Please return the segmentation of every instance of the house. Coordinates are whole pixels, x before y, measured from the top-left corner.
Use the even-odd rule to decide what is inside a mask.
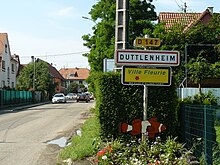
[[[85,80],[88,78],[90,70],[86,68],[79,68],[75,67],[77,68],[63,68],[59,70],[60,74],[63,76],[66,82],[66,86],[67,88],[70,84],[71,83],[83,84],[87,89],[88,87],[88,85]]]
[[[219,13],[214,13],[213,11],[213,7],[208,7],[206,10],[200,13],[189,13],[183,12],[185,13],[167,12],[163,12],[159,13],[159,18],[158,22],[160,23],[164,23],[166,31],[167,30],[168,30],[174,26],[175,25],[179,24],[183,26],[184,28],[183,32],[185,33],[189,31],[192,27],[197,25],[200,23],[206,25],[210,22],[214,14],[219,15]],[[211,48],[216,44],[188,44],[186,45],[185,46],[185,54],[189,53],[190,49],[193,55],[193,52],[194,54],[199,47],[202,49],[207,47],[213,50],[213,52],[210,51],[211,56],[210,57],[207,53],[206,55],[209,62],[215,62],[217,58],[212,56],[212,55],[215,50]],[[207,78],[201,82],[201,87],[220,87],[220,80],[215,78]],[[198,84],[195,83],[186,76],[185,77],[185,78],[181,84],[181,86],[192,87],[198,87]],[[186,56],[184,58],[185,62],[188,62]],[[186,68],[185,73],[187,73],[187,69]]]
[[[53,84],[56,84],[55,93],[65,93],[66,95],[66,91],[67,91],[65,87],[65,80],[64,78],[56,68],[52,66],[52,64],[47,63],[48,65],[49,72],[52,79]]]
[[[16,77],[18,69],[19,57],[18,55],[12,56],[11,53],[9,44],[8,35],[7,33],[0,33],[0,89],[5,88],[15,88],[16,84]]]
[[[206,24],[209,22],[213,15],[213,7],[208,7],[204,12],[200,13],[185,13],[167,12],[160,12],[159,14],[159,18],[158,23],[163,23],[165,24],[165,28],[168,29],[172,27],[173,25],[180,24],[184,26],[185,26],[184,32],[185,31],[186,31],[191,27],[194,25],[198,24],[200,22],[204,24]]]

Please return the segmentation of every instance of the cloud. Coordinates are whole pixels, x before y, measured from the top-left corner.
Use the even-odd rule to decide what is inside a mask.
[[[70,7],[66,7],[59,9],[58,9],[55,11],[49,13],[49,16],[56,17],[77,17],[75,16],[80,14],[79,13],[77,9],[73,6],[68,6]]]
[[[74,12],[74,7],[72,6],[68,7],[67,7],[59,10],[56,15],[59,16],[68,16],[72,15],[73,10]]]

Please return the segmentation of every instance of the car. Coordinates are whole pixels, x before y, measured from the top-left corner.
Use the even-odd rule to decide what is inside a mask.
[[[91,92],[90,96],[90,100],[94,100],[94,96]]]
[[[94,95],[90,92],[85,92],[90,98],[90,100],[94,100]]]
[[[68,93],[66,96],[66,98],[72,100],[76,100],[77,96],[77,94],[73,93]]]
[[[78,94],[76,101],[79,102],[80,101],[84,101],[89,102],[90,100],[90,96],[85,93],[82,93]]]
[[[64,94],[62,93],[59,93],[55,94],[52,98],[52,103],[66,103],[66,98]]]

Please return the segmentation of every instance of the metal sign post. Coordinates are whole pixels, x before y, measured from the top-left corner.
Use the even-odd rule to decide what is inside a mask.
[[[143,114],[143,121],[146,121],[147,119],[147,114],[148,100],[148,86],[144,85],[144,89],[143,102],[143,111],[144,109]],[[146,139],[145,133],[142,133],[142,141],[145,141]]]

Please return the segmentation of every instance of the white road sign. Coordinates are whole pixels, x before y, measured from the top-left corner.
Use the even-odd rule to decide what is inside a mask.
[[[142,50],[118,49],[120,50],[116,50],[116,52],[115,63],[118,65],[153,65],[172,66],[179,66],[180,56],[178,51],[157,50]]]

